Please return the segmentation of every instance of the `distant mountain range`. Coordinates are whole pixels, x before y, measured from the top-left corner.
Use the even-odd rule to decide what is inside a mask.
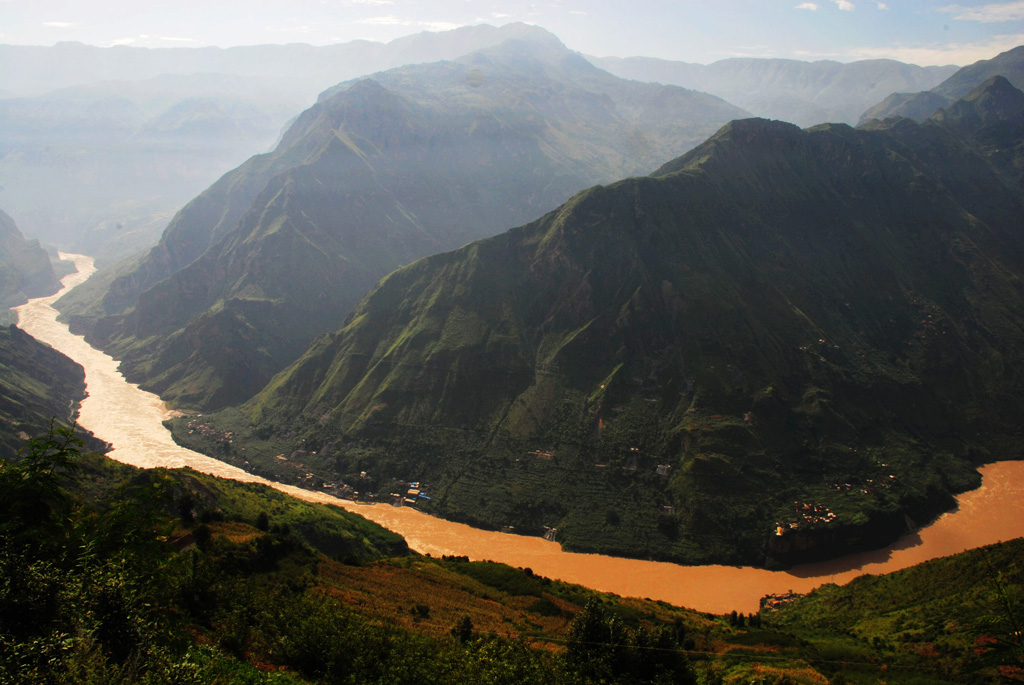
[[[176,210],[223,174],[252,155],[271,149],[288,123],[330,86],[375,70],[408,63],[452,58],[536,30],[521,24],[502,27],[481,26],[440,33],[424,33],[384,44],[361,41],[335,46],[271,45],[226,49],[182,49],[100,48],[67,42],[49,48],[0,45],[0,109],[0,204],[16,217],[27,234],[70,250],[95,255],[101,266],[152,246]]]
[[[788,121],[802,127],[828,122],[855,123],[866,109],[893,92],[930,89],[957,71],[955,66],[921,67],[890,60],[866,60],[845,64],[828,60],[810,62],[782,59],[731,58],[705,65],[641,57],[622,58],[606,57],[589,57],[594,64],[620,77],[676,85],[716,95],[761,117]]]
[[[100,255],[100,263],[110,263],[152,246],[175,210],[224,172],[255,152],[271,148],[284,125],[307,101],[293,90],[276,90],[259,79],[207,74],[187,76],[163,76],[141,82],[107,82],[66,88],[35,97],[0,100],[0,197],[28,233],[73,251]]]
[[[1020,455],[1024,369],[1024,194],[1018,181],[1024,147],[1024,94],[995,77],[923,125],[904,119],[855,130],[843,124],[808,128],[757,119],[731,122],[703,144],[649,176],[586,190],[543,218],[489,239],[415,262],[389,275],[352,311],[342,329],[323,336],[244,407],[203,419],[235,433],[227,458],[286,452],[344,475],[372,469],[381,476],[428,481],[435,513],[481,525],[539,533],[550,527],[572,549],[699,562],[787,563],[890,540],[904,529],[904,516],[923,521],[952,504],[951,494],[977,485],[976,463]],[[177,436],[202,448],[201,437]]]
[[[388,43],[361,41],[325,46],[301,44],[242,46],[238,47],[170,48],[151,49],[125,46],[102,48],[74,42],[61,42],[52,47],[0,45],[0,97],[36,96],[53,90],[105,81],[143,81],[169,75],[219,74],[258,80],[272,87],[285,87],[289,92],[298,91],[312,97],[328,87],[351,78],[403,65],[451,59],[515,38],[533,34],[538,28],[526,24],[515,23],[497,27],[484,24],[440,32],[423,32],[396,39]]]
[[[1024,88],[1024,45],[1000,54],[989,60],[984,60],[962,68],[931,89],[924,89],[920,92],[895,91],[883,100],[865,111],[858,120],[862,123],[874,119],[884,119],[894,117],[906,117],[920,122],[930,117],[938,110],[948,106],[994,76],[1002,76],[1017,88]]]
[[[399,68],[332,88],[295,121],[272,153],[255,157],[225,176],[189,204],[172,220],[161,240],[143,261],[120,275],[87,308],[67,307],[76,328],[121,360],[127,376],[180,405],[207,409],[244,400],[304,351],[315,334],[337,328],[350,308],[380,277],[404,263],[503,231],[555,207],[583,187],[649,171],[698,143],[726,121],[747,113],[713,96],[673,87],[624,81],[599,70],[540,28],[523,36],[452,61]]]

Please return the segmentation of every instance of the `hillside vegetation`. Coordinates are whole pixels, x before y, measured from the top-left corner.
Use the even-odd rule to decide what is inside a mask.
[[[0,463],[0,679],[22,683],[412,683],[416,682],[549,683],[863,683],[996,683],[1021,673],[1018,620],[1023,582],[1019,570],[1024,548],[1020,541],[956,555],[884,577],[864,577],[844,587],[826,586],[806,597],[768,597],[759,615],[708,616],[666,604],[601,594],[500,564],[408,554],[398,537],[334,508],[303,504],[262,487],[231,483],[185,471],[141,471],[92,455],[81,455],[73,434],[61,429],[30,442],[19,461]],[[326,532],[317,540],[301,537],[300,530]]]

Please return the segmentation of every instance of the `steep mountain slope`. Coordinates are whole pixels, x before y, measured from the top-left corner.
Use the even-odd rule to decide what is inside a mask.
[[[926,519],[951,503],[950,494],[977,484],[973,462],[1019,455],[1024,348],[1024,239],[1019,230],[1023,196],[981,154],[940,120],[858,130],[837,124],[804,131],[782,122],[750,120],[732,122],[699,147],[647,177],[590,189],[533,224],[407,266],[384,279],[354,310],[341,330],[323,337],[243,408],[249,421],[246,458],[267,437],[275,449],[329,450],[340,474],[366,469],[430,482],[433,510],[484,525],[558,529],[558,539],[576,549],[700,561],[772,563],[829,554],[890,539],[904,529],[904,515]],[[1001,96],[994,92],[965,102],[964,109]]]
[[[11,217],[0,210],[0,316],[5,315],[5,309],[25,303],[28,299],[52,294],[58,290],[60,285],[47,254],[37,240],[30,241],[26,240]]]
[[[830,121],[854,124],[868,106],[894,91],[924,90],[936,85],[955,71],[955,67],[920,67],[889,60],[867,60],[845,64],[827,60],[812,62],[778,59],[733,58],[702,65],[640,57],[626,58],[590,58],[593,63],[620,77],[676,85],[714,94],[761,117],[785,120],[803,127]]]
[[[900,116],[922,121],[932,116],[938,109],[947,107],[995,76],[1002,76],[1018,89],[1024,88],[1024,46],[1019,46],[988,60],[982,60],[958,70],[933,88],[917,92],[894,92],[876,105],[869,108],[859,117],[859,124],[874,119],[884,119]]]
[[[585,186],[647,171],[688,148],[740,111],[715,97],[676,88],[625,82],[593,67],[544,31],[453,61],[399,69],[332,89],[296,121],[273,153],[252,158],[192,202],[170,224],[162,240],[138,268],[114,280],[102,301],[106,316],[89,329],[88,338],[121,359],[128,376],[180,405],[210,408],[243,401],[307,347],[314,334],[336,328],[352,305],[385,273],[411,260],[493,234],[545,212]]]
[[[76,416],[78,403],[85,397],[85,375],[82,367],[62,354],[39,342],[13,325],[0,327],[0,459],[9,459],[15,457],[24,440],[45,434],[52,418],[67,425]]]

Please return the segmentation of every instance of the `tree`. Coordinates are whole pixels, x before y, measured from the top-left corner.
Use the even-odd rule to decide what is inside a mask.
[[[30,440],[19,451],[19,458],[10,461],[0,460],[0,537],[14,544],[40,545],[43,539],[39,534],[42,530],[51,533],[61,525],[69,505],[67,494],[61,486],[61,479],[75,470],[84,442],[75,436],[75,424],[64,427],[52,419],[47,434]]]
[[[451,630],[451,634],[455,637],[462,643],[466,643],[472,638],[474,627],[472,621],[468,615],[464,615],[461,620],[456,623]]]

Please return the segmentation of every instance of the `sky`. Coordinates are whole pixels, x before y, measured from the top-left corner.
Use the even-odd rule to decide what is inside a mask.
[[[51,45],[64,40],[101,46],[126,45],[145,47],[229,46],[274,43],[332,44],[362,39],[385,42],[420,31],[441,31],[467,25],[524,22],[539,25],[558,35],[568,47],[592,56],[649,56],[704,64],[734,56],[795,58],[805,60],[832,59],[845,62],[886,57],[920,65],[968,64],[1024,43],[1024,0],[1001,2],[959,2],[916,0],[559,0],[533,2],[510,0],[0,0],[0,44]]]

